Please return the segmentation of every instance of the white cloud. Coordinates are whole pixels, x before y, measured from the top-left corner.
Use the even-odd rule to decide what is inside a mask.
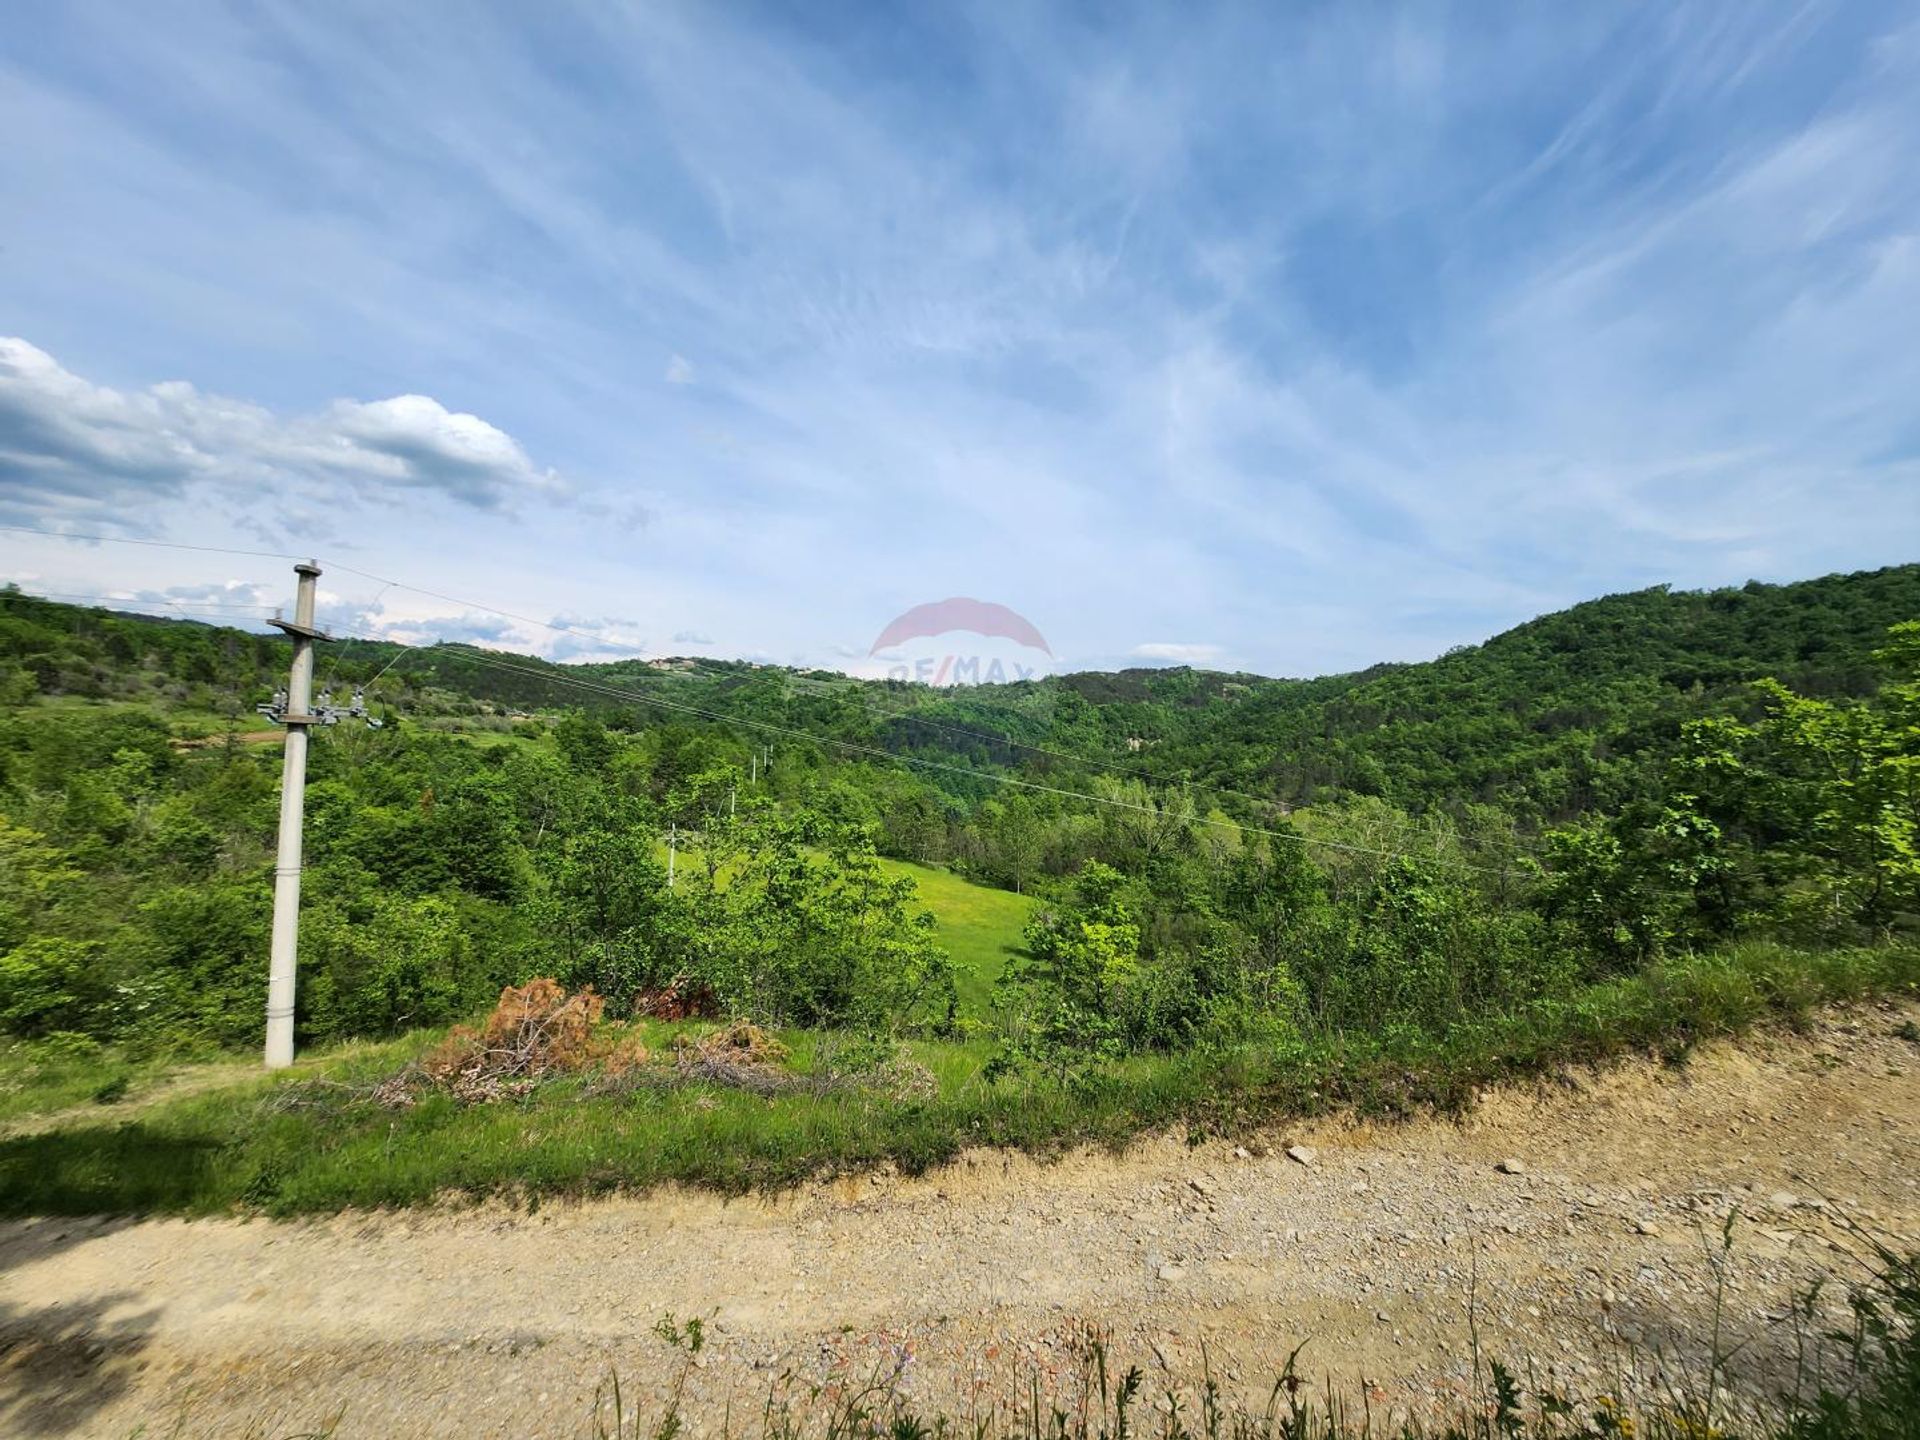
[[[1216,644],[1200,642],[1149,642],[1135,645],[1130,653],[1133,657],[1166,663],[1202,666],[1216,662],[1224,653],[1224,648]]]
[[[338,401],[318,415],[280,415],[262,405],[201,391],[186,381],[164,381],[135,392],[92,384],[25,339],[0,336],[0,480],[6,483],[0,514],[41,522],[84,519],[115,523],[123,510],[182,495],[192,485],[243,487],[290,479],[348,488],[358,498],[384,498],[398,491],[434,492],[475,508],[498,508],[518,496],[559,491],[558,477],[535,466],[514,438],[477,416],[450,411],[431,397],[410,394],[375,402]]]
[[[316,623],[335,637],[391,641],[408,646],[429,647],[442,642],[455,642],[513,651],[538,651],[541,632],[513,617],[471,608],[449,613],[436,598],[389,591],[370,601],[321,589],[316,608]]]
[[[638,658],[651,654],[648,642],[633,621],[610,616],[563,612],[552,617],[547,633],[539,638],[542,651],[552,660],[613,661]]]
[[[141,599],[152,598],[189,604],[202,604],[227,608],[271,608],[283,598],[269,587],[258,583],[240,580],[228,580],[223,582],[170,586],[161,591],[145,590],[137,592]]]
[[[691,385],[695,379],[695,369],[690,361],[676,353],[670,358],[664,374],[665,383],[675,385]]]
[[[38,574],[14,574],[11,581],[49,599],[170,617],[194,618],[236,627],[261,628],[270,612],[279,607],[268,587],[244,581],[169,586],[160,588],[107,585],[83,591],[68,590]]]
[[[516,491],[557,489],[557,476],[538,470],[511,436],[473,414],[451,412],[429,396],[405,395],[378,402],[336,401],[323,425],[333,432],[326,440],[345,439],[353,449],[350,457],[328,463],[384,481],[442,490],[460,500],[483,506],[495,505]]]
[[[320,624],[336,636],[386,640],[412,646],[428,647],[443,642],[462,643],[496,649],[522,650],[528,648],[523,628],[508,618],[475,611],[410,618],[383,618],[379,613],[345,607],[320,606],[316,613]]]

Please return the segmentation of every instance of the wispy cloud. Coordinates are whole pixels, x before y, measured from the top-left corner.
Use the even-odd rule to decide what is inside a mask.
[[[1920,308],[1920,30],[1898,4],[1808,5],[1786,16],[1732,4],[1511,15],[1147,6],[1089,17],[1052,5],[886,15],[693,8],[473,9],[458,28],[374,4],[191,13],[50,11],[0,44],[0,126],[42,141],[0,149],[0,192],[14,198],[0,300],[22,341],[0,376],[0,511],[29,523],[130,522],[149,532],[317,551],[522,613],[639,616],[620,633],[709,635],[716,653],[838,656],[913,602],[971,593],[1019,608],[1068,653],[1126,658],[1138,635],[1202,635],[1237,663],[1290,674],[1430,654],[1590,593],[1650,583],[1778,578],[1920,558],[1919,352],[1906,334]],[[83,588],[99,556],[7,540],[22,566]],[[135,582],[159,590],[192,579],[143,554]],[[529,627],[512,638],[558,652],[580,643]]]

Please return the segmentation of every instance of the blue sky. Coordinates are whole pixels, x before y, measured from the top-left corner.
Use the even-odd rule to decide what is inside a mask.
[[[659,652],[850,664],[891,616],[921,601],[976,595],[1028,615],[1070,667],[1182,660],[1292,675],[1430,655],[1580,599],[1635,586],[1788,579],[1920,559],[1920,24],[1912,5],[1366,6],[111,4],[15,5],[0,39],[0,523],[305,553]],[[248,604],[288,592],[280,562],[0,534],[0,573],[40,590]],[[327,610],[343,628],[580,653],[583,641],[330,570]]]

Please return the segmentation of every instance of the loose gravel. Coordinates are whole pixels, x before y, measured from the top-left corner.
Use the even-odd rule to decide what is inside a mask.
[[[0,1225],[0,1434],[24,1436],[275,1435],[338,1421],[337,1437],[584,1435],[598,1384],[617,1370],[626,1406],[658,1407],[679,1383],[690,1434],[751,1431],[770,1393],[803,1408],[877,1374],[925,1410],[975,1414],[1036,1375],[1069,1389],[1092,1336],[1147,1373],[1147,1395],[1192,1394],[1205,1366],[1231,1396],[1260,1404],[1292,1351],[1307,1382],[1367,1399],[1377,1416],[1427,1415],[1468,1393],[1476,1343],[1537,1387],[1646,1396],[1706,1359],[1717,1316],[1737,1387],[1754,1397],[1793,1379],[1797,1298],[1822,1279],[1821,1324],[1843,1315],[1843,1283],[1864,1277],[1876,1241],[1910,1249],[1920,1234],[1920,1047],[1909,1040],[1920,1005],[1878,1005],[1827,1016],[1808,1033],[1705,1047],[1679,1069],[1646,1062],[1484,1096],[1464,1121],[1332,1122],[1195,1145],[1174,1134],[1049,1162],[984,1151],[921,1178],[877,1173],[744,1200],[680,1191],[519,1211],[488,1205],[303,1220],[40,1220]],[[705,1320],[707,1347],[691,1362],[653,1333],[664,1315]]]

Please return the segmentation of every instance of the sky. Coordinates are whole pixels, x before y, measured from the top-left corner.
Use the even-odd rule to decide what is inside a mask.
[[[323,618],[345,633],[470,640],[566,658],[646,652],[858,668],[895,615],[955,596],[1008,607],[1043,633],[1061,669],[1180,663],[1298,676],[1431,656],[1591,596],[1663,583],[1694,588],[1920,562],[1920,10],[1870,3],[1541,6],[564,3],[25,3],[0,34],[0,525],[263,552],[237,555],[0,532],[0,578],[46,594],[123,596],[186,613],[243,616],[291,595],[290,553],[321,559]]]

